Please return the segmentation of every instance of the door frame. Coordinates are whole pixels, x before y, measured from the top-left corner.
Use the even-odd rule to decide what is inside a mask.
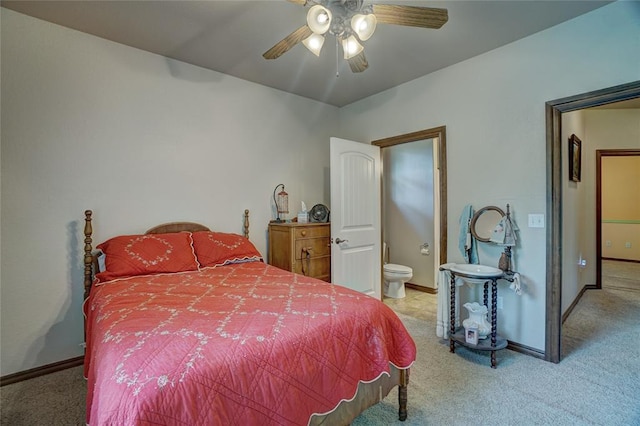
[[[437,139],[437,158],[434,158],[434,170],[438,171],[439,185],[438,191],[439,195],[439,259],[439,264],[433,266],[437,269],[442,264],[447,263],[447,230],[448,226],[447,219],[447,181],[446,158],[446,125],[437,127],[400,135],[372,141],[371,144],[383,148],[405,143],[429,139]]]
[[[546,213],[547,217],[546,244],[546,309],[545,332],[545,360],[556,363],[561,361],[562,298],[562,199],[562,135],[561,131],[562,113],[593,107],[640,97],[640,80],[630,83],[568,97],[546,102],[545,107],[546,133]]]

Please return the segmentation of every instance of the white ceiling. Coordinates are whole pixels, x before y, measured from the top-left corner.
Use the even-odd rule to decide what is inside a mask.
[[[500,1],[374,1],[380,3],[447,8],[450,20],[439,30],[379,24],[372,38],[364,44],[369,67],[364,73],[353,74],[344,60],[337,61],[335,41],[328,39],[319,59],[299,44],[278,59],[266,61],[261,54],[305,22],[307,8],[282,0],[188,1],[77,1],[3,1],[2,6],[35,17],[127,45],[333,105],[342,106],[512,42],[603,6],[611,1],[583,0],[528,1],[522,0]]]

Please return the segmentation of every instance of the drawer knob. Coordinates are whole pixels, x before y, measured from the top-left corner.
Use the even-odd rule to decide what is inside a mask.
[[[306,236],[307,232],[306,230],[302,230],[301,233],[301,234],[303,237]]]

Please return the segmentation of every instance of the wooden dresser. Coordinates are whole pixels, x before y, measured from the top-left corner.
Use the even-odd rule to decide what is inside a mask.
[[[331,264],[330,223],[279,223],[271,222],[269,226],[269,253],[268,260],[271,265],[290,271],[330,282],[331,278],[330,268]]]

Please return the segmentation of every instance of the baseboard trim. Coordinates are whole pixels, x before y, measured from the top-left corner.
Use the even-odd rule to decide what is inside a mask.
[[[422,286],[406,282],[405,285],[408,289],[409,288],[419,291],[431,294],[437,294],[437,289]]]
[[[71,368],[83,365],[84,361],[84,356],[74,358],[38,367],[20,372],[0,377],[0,387],[52,373]]]
[[[521,344],[508,341],[507,349],[537,358],[544,360],[545,358],[545,352]]]
[[[597,289],[597,288],[595,284],[590,284],[592,285],[585,285],[578,294],[572,303],[568,308],[564,314],[562,316],[562,324],[566,323],[565,322],[568,318],[573,310],[577,305],[581,298],[587,290],[592,289]]]
[[[611,258],[607,257],[603,257],[600,259],[605,260],[607,260],[625,262],[636,263],[640,263],[640,260],[628,259]]]

